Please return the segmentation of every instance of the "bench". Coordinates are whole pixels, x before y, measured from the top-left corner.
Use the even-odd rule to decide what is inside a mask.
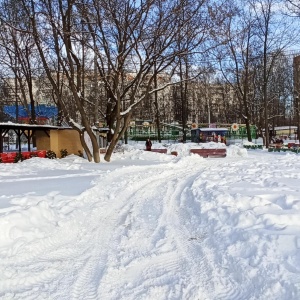
[[[28,152],[22,152],[22,155],[24,159],[28,159],[32,157],[32,156],[31,152],[27,151]]]
[[[190,153],[195,154],[197,154],[201,156],[206,158],[209,157],[226,157],[226,149],[224,148],[218,148],[216,149],[190,149]]]
[[[284,144],[278,143],[274,143],[276,144],[269,144],[269,148],[281,149],[283,145]]]
[[[10,153],[0,153],[2,161],[2,163],[14,163],[16,155],[16,152],[12,152]]]
[[[295,143],[288,143],[288,145],[287,145],[289,149],[292,148],[299,148],[299,144]]]
[[[35,157],[46,158],[46,155],[47,151],[45,150],[37,150],[35,151],[31,151],[21,152],[23,159],[28,159],[32,157]],[[2,163],[13,163],[15,162],[15,158],[18,152],[6,152],[4,153],[0,153],[0,157],[2,161]]]
[[[30,152],[31,157],[32,156],[36,156],[42,158],[46,158],[47,150],[38,150]]]
[[[151,149],[151,152],[154,152],[166,154],[167,153],[167,149]]]

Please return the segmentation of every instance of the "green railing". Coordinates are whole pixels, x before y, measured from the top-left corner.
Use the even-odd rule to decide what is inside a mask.
[[[239,126],[238,130],[235,131],[234,132],[230,126],[228,133],[228,137],[231,139],[243,139],[248,138],[246,127],[247,126]],[[257,132],[255,124],[250,126],[250,132],[252,140],[257,138]]]

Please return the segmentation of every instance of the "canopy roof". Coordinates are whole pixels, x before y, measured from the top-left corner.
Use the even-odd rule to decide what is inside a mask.
[[[3,151],[3,140],[4,136],[8,133],[9,130],[13,130],[16,134],[18,138],[19,142],[18,143],[19,147],[18,152],[21,152],[21,144],[20,140],[22,135],[26,136],[28,143],[28,151],[30,151],[30,142],[31,138],[36,131],[44,131],[49,137],[49,131],[52,130],[56,130],[71,129],[71,127],[65,127],[46,125],[24,124],[15,123],[9,122],[5,122],[7,123],[0,123],[0,153],[4,152]]]
[[[191,130],[199,130],[203,132],[216,132],[223,131],[227,131],[230,129],[226,128],[220,128],[222,127],[218,128],[210,128],[207,127],[203,128],[196,128]]]
[[[42,130],[59,129],[69,129],[72,127],[64,127],[48,125],[43,125],[29,124],[25,124],[9,122],[4,122],[6,123],[0,123],[0,129],[5,130],[9,130],[13,129],[20,130]]]

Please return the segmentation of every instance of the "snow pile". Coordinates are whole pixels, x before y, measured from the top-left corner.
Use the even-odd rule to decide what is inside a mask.
[[[178,156],[182,157],[185,156],[190,156],[190,150],[193,149],[226,149],[227,156],[232,157],[245,157],[249,154],[247,154],[247,150],[240,145],[234,145],[226,146],[225,144],[221,143],[210,142],[208,143],[179,143],[173,144],[161,143],[163,144],[157,143],[153,143],[152,149],[167,149],[167,153],[171,155],[171,152],[177,152]],[[127,151],[135,151],[136,147],[131,145],[126,145],[124,149]],[[143,146],[140,144],[138,144],[138,149],[143,149]]]
[[[228,157],[247,157],[248,155],[248,153],[246,149],[239,146],[233,145],[231,145],[227,147],[226,152]]]
[[[248,150],[235,146],[227,146],[227,158],[206,158],[188,154],[191,147],[203,145],[187,144],[160,145],[170,151],[178,151],[178,156],[149,152],[133,145],[124,146],[123,150],[113,154],[111,162],[91,163],[74,155],[54,160],[35,158],[15,164],[0,164],[0,299],[67,299],[123,300],[208,299],[267,299],[300,300],[300,210],[299,183],[300,155],[293,153],[270,153],[264,150]]]

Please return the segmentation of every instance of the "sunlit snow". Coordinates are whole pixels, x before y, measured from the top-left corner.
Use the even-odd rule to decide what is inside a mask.
[[[106,163],[101,155],[101,164],[96,164],[74,155],[55,160],[34,158],[15,164],[0,164],[0,299],[101,299],[133,299],[161,300],[170,299],[196,300],[235,299],[290,300],[300,298],[300,154],[290,153],[270,153],[266,150],[247,150],[237,146],[228,146],[226,158],[205,158],[189,153],[189,148],[202,146],[187,143],[170,145],[153,144],[153,148],[168,148],[168,154],[145,152],[143,144],[127,145],[113,155],[110,163]],[[178,156],[169,155],[171,151],[178,151]],[[214,142],[204,147],[217,147]]]

